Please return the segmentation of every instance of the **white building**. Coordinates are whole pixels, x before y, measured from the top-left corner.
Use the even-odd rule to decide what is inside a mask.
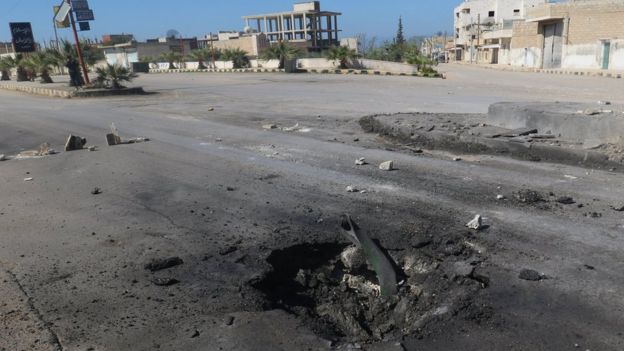
[[[527,9],[548,2],[548,0],[465,0],[462,4],[455,8],[454,12],[455,44],[453,60],[478,63],[510,64],[510,48],[513,24],[516,21],[523,21],[526,15]]]

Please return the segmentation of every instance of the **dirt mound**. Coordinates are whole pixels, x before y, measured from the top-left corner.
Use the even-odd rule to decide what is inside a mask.
[[[267,259],[274,269],[254,286],[264,293],[268,301],[266,309],[280,308],[298,316],[319,335],[327,339],[339,342],[370,342],[395,340],[407,335],[420,335],[429,322],[451,318],[464,311],[478,291],[487,287],[489,279],[478,271],[485,258],[480,252],[472,234],[467,232],[459,235],[434,238],[425,245],[414,245],[405,249],[386,252],[396,266],[399,285],[398,295],[382,299],[376,273],[369,267],[361,250],[354,246],[336,243],[298,245],[275,251]]]

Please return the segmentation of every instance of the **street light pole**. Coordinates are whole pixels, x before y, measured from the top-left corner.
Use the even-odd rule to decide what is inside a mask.
[[[85,63],[77,31],[73,12],[73,8],[69,13],[71,25],[73,32],[76,44],[76,49],[77,53],[82,69],[85,79],[85,83],[90,84],[87,67]],[[71,0],[66,0],[71,7]]]

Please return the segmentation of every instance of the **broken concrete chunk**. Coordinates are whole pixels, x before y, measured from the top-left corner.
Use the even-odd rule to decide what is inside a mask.
[[[476,215],[474,219],[465,225],[469,228],[475,230],[480,230],[483,228],[482,221],[482,216],[480,215]]]
[[[601,105],[611,105],[611,102],[609,101],[598,101],[598,104]]]
[[[393,161],[387,161],[385,162],[384,162],[379,165],[379,169],[385,171],[390,171],[394,170],[394,165]]]
[[[453,161],[459,162],[457,161],[462,161],[462,158],[460,157],[455,157],[454,156]]]
[[[600,110],[588,109],[580,112],[582,112],[582,114],[590,116],[597,115],[601,113],[601,111]]]
[[[184,263],[182,259],[178,257],[171,257],[169,258],[159,259],[155,259],[153,260],[149,263],[145,265],[145,269],[153,272],[162,270],[176,266]]]
[[[611,206],[611,208],[615,211],[620,212],[624,212],[624,204],[619,204],[617,205]]]
[[[0,162],[8,160],[4,154],[0,154]]]
[[[24,181],[31,181],[34,179],[31,177],[27,177],[29,178],[24,178]]]
[[[355,161],[355,165],[361,166],[362,165],[367,165],[367,163],[365,159],[366,158],[359,158]]]
[[[496,196],[497,200],[504,200],[506,197],[504,195],[500,194]]]
[[[88,149],[88,151],[92,152],[97,150],[97,147],[95,146],[90,146],[86,149]]]
[[[83,149],[87,141],[86,139],[81,137],[70,134],[67,139],[66,143],[65,144],[65,150],[66,152],[70,151],[81,150]]]
[[[97,187],[95,187],[91,192],[92,195],[98,195],[102,193],[101,189]]]
[[[107,142],[109,146],[112,146],[122,144],[121,138],[117,129],[114,123],[112,123],[111,126],[111,133],[106,135]]]
[[[354,193],[359,192],[359,190],[353,186],[347,186],[346,189],[346,191],[350,193]]]
[[[262,126],[263,129],[268,130],[276,129],[279,127],[275,124],[267,124]]]
[[[233,325],[235,318],[233,316],[229,316],[225,318],[224,323],[226,326],[230,326]]]
[[[453,265],[453,272],[455,276],[463,277],[467,277],[471,276],[475,269],[475,267],[469,262],[465,261],[461,261],[459,262],[455,262]]]
[[[364,269],[367,265],[366,260],[361,250],[356,246],[350,246],[341,253],[340,258],[341,261],[345,267],[349,272],[355,272]]]
[[[568,196],[561,196],[556,199],[556,202],[567,205],[574,204],[575,202],[573,198]]]
[[[296,131],[302,128],[298,125],[300,124],[298,123],[291,127],[286,127],[282,128],[283,131],[290,132]]]

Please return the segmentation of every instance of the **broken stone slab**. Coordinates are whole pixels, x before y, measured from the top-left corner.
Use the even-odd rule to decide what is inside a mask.
[[[107,145],[110,146],[118,145],[121,144],[121,139],[117,136],[111,133],[107,134],[106,135]]]
[[[359,158],[355,161],[355,165],[362,166],[362,165],[366,165],[368,164],[365,159],[366,158]]]
[[[343,251],[340,255],[340,260],[349,272],[355,272],[367,267],[367,263],[366,260],[361,250],[356,246],[350,246]]]
[[[392,161],[387,161],[385,162],[384,162],[379,165],[379,169],[385,171],[390,171],[394,170],[394,162]]]
[[[532,281],[540,281],[546,279],[546,276],[534,270],[530,269],[523,269],[520,273],[518,277],[523,280]]]
[[[478,230],[476,231],[483,229],[482,218],[482,216],[480,215],[476,215],[474,219],[466,224],[466,227],[471,228],[469,229]]]
[[[159,259],[155,259],[145,265],[145,269],[153,272],[162,270],[170,268],[184,263],[182,259],[178,257],[171,257],[169,258]]]
[[[43,143],[36,149],[38,150],[32,150],[24,151],[18,154],[16,158],[19,159],[29,158],[36,157],[41,157],[49,155],[57,154],[56,150],[52,149],[48,143],[46,142],[47,143]]]
[[[87,140],[84,138],[70,134],[67,139],[64,150],[67,152],[69,151],[82,150],[86,144]]]
[[[526,136],[530,134],[537,134],[538,130],[534,128],[517,128],[519,129],[514,129],[508,132],[502,133],[501,132],[501,136],[506,137],[515,137]]]
[[[389,260],[389,259],[371,238],[365,232],[361,231],[355,222],[353,222],[349,215],[342,215],[341,226],[346,236],[356,245],[361,248],[367,261],[373,268],[377,275],[382,297],[390,297],[396,295],[397,291],[397,279],[393,264]]]

